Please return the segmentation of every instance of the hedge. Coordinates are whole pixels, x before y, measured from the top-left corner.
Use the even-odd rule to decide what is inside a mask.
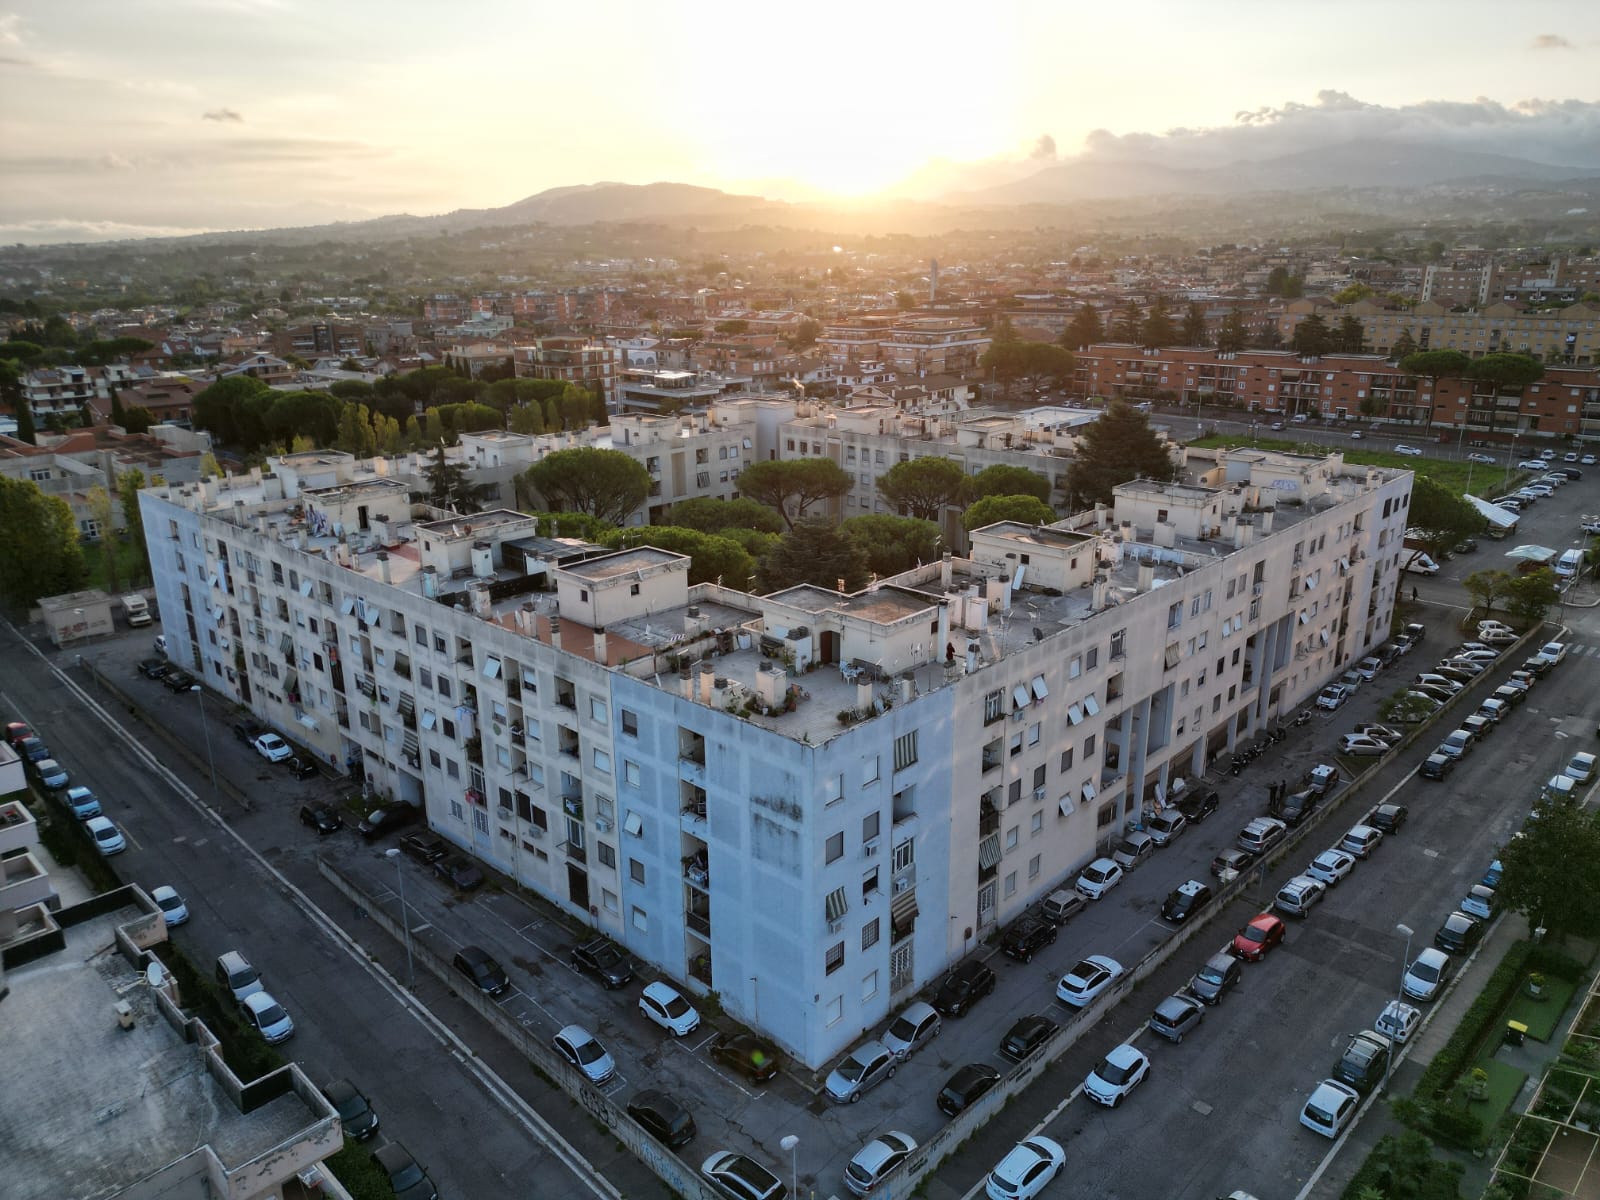
[[[1532,954],[1539,947],[1520,939],[1509,950],[1442,1049],[1437,1053],[1420,1078],[1415,1094],[1425,1102],[1444,1098],[1461,1074],[1473,1061],[1481,1044],[1519,986]]]

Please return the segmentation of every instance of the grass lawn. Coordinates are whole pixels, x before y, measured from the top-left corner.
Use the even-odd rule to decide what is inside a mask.
[[[1236,435],[1214,435],[1187,443],[1204,448],[1249,445],[1255,448],[1314,456],[1322,459],[1335,450],[1342,451],[1346,463],[1409,470],[1427,476],[1451,491],[1466,495],[1470,478],[1472,494],[1487,497],[1498,495],[1507,484],[1504,468],[1491,467],[1462,460],[1402,456],[1391,452],[1264,438],[1249,440]],[[1512,470],[1512,486],[1519,486],[1525,473]]]
[[[1507,1011],[1505,1019],[1519,1021],[1527,1025],[1529,1037],[1541,1042],[1550,1041],[1577,987],[1576,983],[1547,975],[1545,979],[1545,997],[1537,1000],[1528,996],[1525,982],[1520,985]]]
[[[1472,1065],[1483,1068],[1488,1074],[1487,1092],[1482,1100],[1468,1100],[1466,1094],[1471,1082],[1471,1070],[1466,1071],[1456,1089],[1456,1097],[1483,1125],[1485,1140],[1491,1135],[1516,1099],[1528,1077],[1526,1072],[1486,1056]]]
[[[86,587],[104,589],[114,596],[147,583],[148,579],[143,565],[139,547],[132,541],[118,540],[118,586],[114,590],[108,586],[105,556],[100,542],[84,543],[82,547],[89,577]]]

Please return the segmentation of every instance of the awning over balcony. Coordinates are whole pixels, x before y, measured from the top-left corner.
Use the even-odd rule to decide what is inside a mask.
[[[980,844],[979,856],[980,868],[986,870],[997,866],[1002,857],[1002,853],[1000,835],[997,833],[986,836]]]
[[[830,892],[825,899],[825,913],[827,921],[832,922],[842,919],[848,910],[848,901],[845,887],[839,887]]]

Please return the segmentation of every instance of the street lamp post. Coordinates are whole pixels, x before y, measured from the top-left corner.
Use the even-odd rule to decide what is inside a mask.
[[[1397,1008],[1404,1003],[1404,979],[1409,966],[1411,940],[1414,933],[1413,929],[1404,923],[1398,923],[1395,927],[1395,932],[1404,935],[1406,943],[1397,990],[1396,999]],[[1390,1055],[1386,1061],[1384,1084],[1386,1090],[1392,1068],[1396,1047],[1391,1037]]]
[[[200,710],[204,740],[206,746],[213,796],[216,796],[218,789],[214,758],[209,737],[208,721],[205,713],[202,687],[197,683],[190,690],[196,695]]]
[[[797,1185],[797,1148],[800,1142],[798,1136],[791,1134],[783,1137],[780,1141],[780,1148],[790,1151],[791,1155],[791,1184],[790,1195],[796,1200],[800,1200]]]
[[[385,855],[395,863],[396,868],[407,959],[407,988],[414,990],[414,975],[411,934],[408,911],[404,889],[404,877],[400,862],[400,850],[392,847],[385,851]]]

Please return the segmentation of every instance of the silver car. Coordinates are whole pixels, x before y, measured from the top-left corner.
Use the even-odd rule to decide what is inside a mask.
[[[882,1044],[889,1049],[897,1061],[902,1062],[939,1034],[942,1026],[942,1018],[932,1006],[924,1002],[918,1001],[907,1006],[893,1022],[881,1039]]]
[[[851,1051],[844,1061],[829,1074],[825,1086],[829,1098],[837,1103],[855,1103],[869,1090],[894,1075],[897,1065],[897,1058],[882,1042],[869,1041]]]

